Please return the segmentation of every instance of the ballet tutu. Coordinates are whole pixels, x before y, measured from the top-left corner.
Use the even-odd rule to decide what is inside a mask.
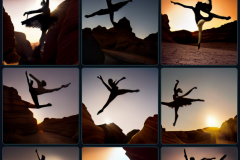
[[[23,21],[22,20],[22,25],[26,25],[26,27],[39,28],[42,30],[47,30],[52,28],[57,22],[58,18],[54,16],[47,15],[41,14],[40,14]]]
[[[161,104],[165,105],[172,108],[179,107],[188,106],[186,105],[191,105],[193,101],[196,101],[196,99],[184,98],[178,98],[172,102],[166,103],[168,102],[161,102]]]

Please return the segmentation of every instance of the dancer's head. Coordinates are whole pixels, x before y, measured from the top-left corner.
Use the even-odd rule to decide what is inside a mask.
[[[111,86],[113,84],[113,80],[112,79],[108,79],[108,84]]]
[[[41,5],[42,7],[46,2],[44,0],[42,0]]]
[[[41,82],[42,86],[46,86],[47,85],[45,81],[43,79]]]
[[[45,160],[45,156],[43,154],[41,160]]]
[[[203,3],[199,1],[199,3],[198,1],[195,7],[196,8],[201,8],[202,4]]]
[[[182,89],[180,88],[179,87],[176,91],[176,93],[182,93]]]
[[[190,160],[195,160],[195,158],[194,157],[190,157]]]

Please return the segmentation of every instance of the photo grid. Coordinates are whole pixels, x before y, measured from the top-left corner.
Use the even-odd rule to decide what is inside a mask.
[[[2,17],[2,114],[2,128],[1,159],[6,160],[22,159],[27,160],[139,160],[198,160],[238,160],[238,154],[238,49],[238,4],[237,0],[226,1],[222,0],[106,0],[22,0],[16,1],[3,0]]]

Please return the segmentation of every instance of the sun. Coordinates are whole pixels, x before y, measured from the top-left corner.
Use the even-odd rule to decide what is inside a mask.
[[[106,124],[110,124],[111,122],[111,121],[107,116],[104,121]]]
[[[209,127],[217,127],[217,123],[215,118],[212,117],[208,117],[207,119],[207,123]]]

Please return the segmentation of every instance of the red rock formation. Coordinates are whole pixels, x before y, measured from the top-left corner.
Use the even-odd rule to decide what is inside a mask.
[[[60,4],[51,14],[58,17],[58,22],[56,26],[48,31],[47,36],[45,40],[44,51],[42,57],[41,64],[48,64],[69,65],[77,65],[79,62],[79,29],[78,31],[79,23],[79,1],[77,0],[66,0]]]
[[[229,141],[232,141],[237,143],[237,116],[233,117],[235,118],[231,118],[223,123],[220,128],[218,135],[219,138]]]
[[[172,38],[172,34],[170,30],[169,21],[168,17],[165,13],[164,15],[161,15],[162,22],[161,23],[162,30],[161,35],[162,40],[160,41],[165,42],[174,42]]]
[[[104,142],[106,144],[123,144],[127,143],[127,136],[123,133],[121,128],[119,128],[116,124],[112,123],[108,124],[98,125],[100,127],[104,130],[105,135]]]
[[[126,18],[125,17],[121,19],[120,19],[116,26],[118,27],[114,27],[109,29],[107,29],[104,27],[99,26],[93,29],[92,32],[93,35],[99,43],[102,49],[107,49],[125,52],[132,53],[140,55],[155,57],[157,57],[158,53],[158,47],[157,43],[153,43],[150,41],[145,41],[135,36],[135,33],[132,32],[132,29],[130,25],[130,21]]]
[[[127,143],[130,144],[157,144],[158,142],[158,115],[154,115],[153,117],[150,117],[145,121],[144,126],[141,131],[140,131],[132,137],[132,139]]]
[[[87,144],[103,144],[104,142],[105,133],[104,133],[103,129],[94,124],[94,122],[91,117],[91,116],[87,110],[87,109],[83,103],[82,106],[82,143]]]
[[[20,56],[18,55],[17,54],[15,50],[15,46],[14,31],[14,27],[11,20],[10,16],[5,11],[5,9],[3,9],[3,60],[8,63],[14,63],[19,62]]]
[[[86,28],[82,30],[82,39],[84,39],[84,41],[82,43],[82,60],[83,64],[88,65],[92,65],[103,64],[105,59],[104,53],[103,52],[99,44],[92,34],[90,28]]]
[[[31,57],[32,55],[33,50],[32,49],[30,42],[26,39],[26,35],[24,33],[18,32],[14,32],[14,34],[16,41],[16,51],[18,54],[19,55],[23,58],[24,57]]]
[[[39,129],[45,131],[43,132],[48,132],[55,133],[59,135],[65,136],[71,138],[76,141],[76,144],[79,140],[79,135],[78,137],[79,131],[79,114],[71,116],[62,118],[45,118],[43,122],[39,124]]]
[[[140,148],[134,147],[125,147],[122,149],[126,150],[126,154],[130,159],[131,160],[158,160],[158,148],[153,148],[151,147],[152,148],[147,147],[149,148],[140,147],[142,148],[138,147]]]
[[[24,135],[37,133],[38,129],[37,122],[35,118],[33,118],[33,113],[27,108],[30,107],[34,107],[33,105],[27,102],[22,100],[20,96],[18,94],[17,90],[11,87],[8,87],[3,85],[3,137],[4,141],[7,141],[12,138],[7,135],[10,133]]]

